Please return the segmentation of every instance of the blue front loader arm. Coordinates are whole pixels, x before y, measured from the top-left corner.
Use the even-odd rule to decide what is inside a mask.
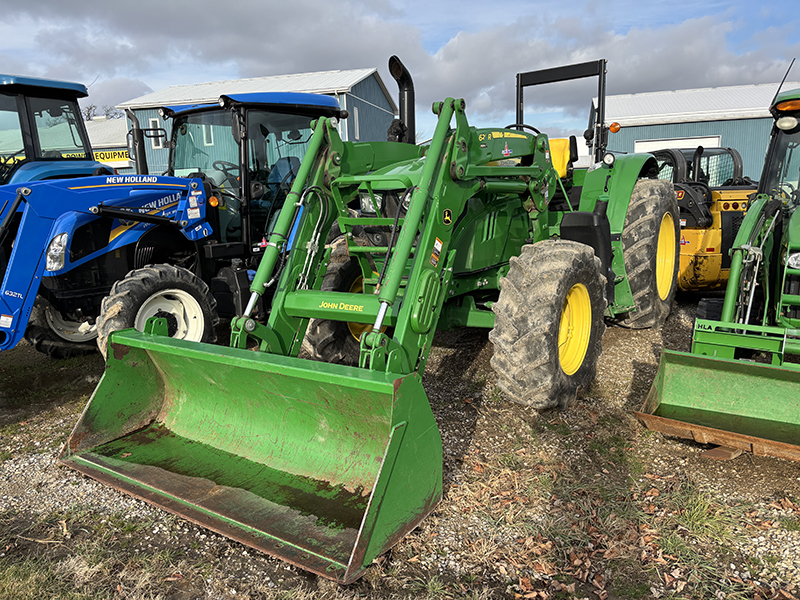
[[[24,335],[46,266],[46,250],[54,236],[67,233],[67,249],[71,243],[76,229],[65,228],[65,224],[74,223],[90,215],[94,218],[121,218],[118,214],[108,215],[104,211],[129,210],[131,223],[143,218],[163,218],[181,231],[186,238],[195,241],[208,237],[213,230],[206,220],[206,195],[201,181],[169,177],[134,175],[117,175],[61,180],[52,180],[0,187],[0,233],[5,234],[0,241],[0,267],[2,271],[2,284],[0,288],[0,351],[13,348]],[[85,216],[81,219],[69,218],[71,214]]]

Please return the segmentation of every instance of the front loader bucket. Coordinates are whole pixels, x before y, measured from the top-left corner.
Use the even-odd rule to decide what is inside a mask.
[[[418,375],[402,377],[295,358],[195,343],[128,330],[114,334],[104,375],[62,451],[61,461],[70,467],[217,532],[343,584],[356,579],[371,561],[411,531],[435,506],[442,494],[442,452],[440,435]]]
[[[742,449],[757,454],[800,461],[800,371],[795,369],[665,350],[662,354],[658,372],[642,410],[635,415],[651,430],[708,443]]]

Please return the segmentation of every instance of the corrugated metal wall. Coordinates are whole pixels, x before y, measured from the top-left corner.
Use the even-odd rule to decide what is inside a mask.
[[[351,141],[387,141],[387,131],[394,117],[389,103],[374,74],[354,86],[346,96],[347,109],[350,115],[346,121],[347,129],[347,139]]]
[[[765,154],[772,125],[772,119],[744,119],[736,120],[625,127],[616,134],[609,134],[608,150],[619,152],[633,152],[635,141],[660,139],[683,138],[699,136],[721,136],[721,147],[734,147],[742,156],[744,167],[744,175],[756,180],[760,178]]]
[[[168,166],[168,156],[167,140],[169,140],[171,133],[171,120],[164,121],[158,114],[158,109],[141,109],[134,111],[143,129],[151,128],[150,119],[158,119],[158,127],[166,130],[167,134],[167,139],[158,140],[164,148],[158,149],[153,148],[153,140],[148,137],[145,142],[146,157],[148,164],[148,169],[150,174],[159,175],[165,172]],[[129,129],[133,124],[129,122]]]

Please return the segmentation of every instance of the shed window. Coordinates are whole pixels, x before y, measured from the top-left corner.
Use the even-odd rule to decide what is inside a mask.
[[[151,137],[151,149],[163,149],[163,138],[159,137]],[[158,118],[149,118],[149,129],[160,129],[160,124]]]

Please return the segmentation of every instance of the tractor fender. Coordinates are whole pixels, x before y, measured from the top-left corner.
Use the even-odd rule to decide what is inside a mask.
[[[599,163],[590,168],[587,172],[581,194],[580,205],[580,211],[594,211],[597,200],[602,196],[606,196],[609,202],[607,212],[612,235],[618,235],[622,232],[632,193],[636,182],[658,166],[655,157],[650,154],[626,154],[618,155],[612,167]]]

